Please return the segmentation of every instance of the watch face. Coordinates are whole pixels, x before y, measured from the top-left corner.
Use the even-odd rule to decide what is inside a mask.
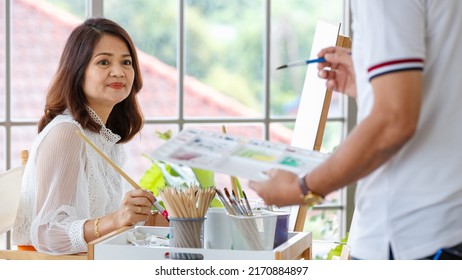
[[[322,203],[324,199],[320,196],[312,193],[313,192],[307,192],[309,193],[303,196],[302,195],[302,199],[305,205],[310,206],[316,205]]]

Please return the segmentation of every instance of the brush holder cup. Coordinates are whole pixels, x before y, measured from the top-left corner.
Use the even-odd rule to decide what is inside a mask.
[[[204,224],[205,218],[178,218],[170,217],[170,233],[169,237],[170,241],[170,248],[204,248]],[[196,260],[203,259],[202,254],[170,252],[170,259],[179,259]]]
[[[276,231],[278,222],[278,217],[281,216],[281,220],[287,219],[289,214],[285,214],[267,211],[261,210],[263,211],[254,211],[254,216],[237,216],[229,214],[228,215],[231,219],[233,221],[231,229],[232,235],[232,244],[233,250],[249,250],[264,251],[273,250],[275,246],[281,244],[275,244]],[[287,241],[287,227],[282,226],[279,230],[277,243],[279,243]]]

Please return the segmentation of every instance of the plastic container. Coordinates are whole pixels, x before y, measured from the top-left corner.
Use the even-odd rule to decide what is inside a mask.
[[[286,242],[288,239],[288,233],[289,221],[290,213],[288,212],[273,212],[278,215],[277,218],[275,233],[274,244],[274,248],[275,248]]]
[[[204,248],[204,224],[205,218],[178,218],[170,217],[170,226],[169,243],[170,247],[175,248]],[[170,259],[179,259],[194,260],[203,259],[202,254],[186,253],[175,253],[170,253]]]
[[[210,249],[220,249],[231,250],[232,246],[232,240],[231,229],[232,223],[230,218],[227,214],[225,208],[209,208],[206,214],[206,219],[204,223],[204,230],[205,248]]]
[[[228,214],[232,221],[233,221],[231,229],[232,237],[232,250],[249,250],[264,251],[273,250],[274,246],[282,244],[283,239],[287,240],[288,235],[287,226],[284,226],[284,222],[288,220],[288,213],[280,213],[261,210],[263,211],[254,211],[254,216],[236,216]],[[278,236],[277,245],[275,242],[276,230],[279,216],[281,219],[281,225],[278,230]]]

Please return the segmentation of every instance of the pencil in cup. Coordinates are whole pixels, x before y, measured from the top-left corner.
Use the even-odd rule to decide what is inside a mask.
[[[170,247],[177,248],[204,248],[203,233],[205,215],[211,202],[215,195],[215,188],[202,189],[198,187],[192,186],[185,189],[179,189],[172,187],[165,187],[160,193],[166,207],[170,214]],[[176,259],[202,259],[202,254],[185,253],[172,253],[169,258]]]
[[[171,247],[180,248],[203,248],[204,244],[203,239],[203,226],[205,218],[171,218],[170,221],[171,232],[170,237],[171,243]]]

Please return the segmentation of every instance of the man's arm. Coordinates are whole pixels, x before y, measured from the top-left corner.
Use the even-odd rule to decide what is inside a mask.
[[[371,82],[374,93],[374,103],[370,115],[360,122],[330,158],[312,172],[306,178],[308,185],[313,192],[324,195],[356,181],[372,172],[396,154],[407,141],[412,138],[417,127],[422,98],[422,71],[402,71],[376,77]]]

